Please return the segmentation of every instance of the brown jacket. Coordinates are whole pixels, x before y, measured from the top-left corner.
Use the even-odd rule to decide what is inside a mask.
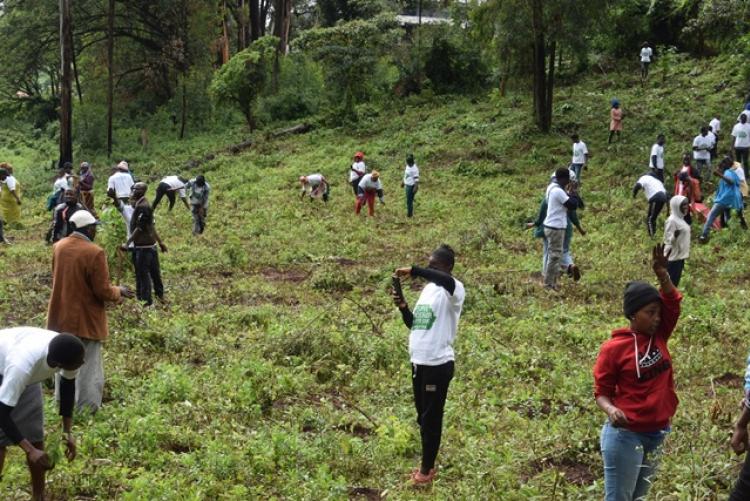
[[[105,302],[114,302],[120,299],[119,287],[111,286],[106,256],[104,250],[77,232],[57,242],[53,247],[52,276],[52,292],[48,307],[47,322],[47,329],[59,332],[67,332],[86,339],[103,340],[108,337],[108,326]]]

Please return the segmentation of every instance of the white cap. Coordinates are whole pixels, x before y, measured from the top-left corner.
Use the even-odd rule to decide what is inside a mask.
[[[72,223],[76,229],[81,229],[88,226],[93,225],[97,225],[101,223],[89,212],[85,210],[79,210],[74,213],[69,219],[69,223]]]

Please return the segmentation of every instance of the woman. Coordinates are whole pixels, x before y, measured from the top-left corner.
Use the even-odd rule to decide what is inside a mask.
[[[608,417],[601,431],[601,448],[604,466],[605,501],[636,501],[645,497],[652,482],[663,442],[670,429],[670,421],[676,410],[678,401],[674,388],[672,361],[666,344],[678,321],[682,296],[672,283],[667,270],[667,259],[662,245],[656,245],[652,251],[652,267],[662,290],[640,281],[627,283],[624,295],[624,312],[630,326],[613,330],[610,339],[602,344],[594,369],[595,396],[597,405]]]
[[[420,427],[422,454],[420,467],[414,470],[410,476],[414,485],[429,485],[436,476],[435,462],[441,442],[443,412],[449,384],[454,374],[454,352],[452,347],[456,334],[465,294],[463,284],[451,275],[456,255],[448,245],[442,245],[431,254],[427,268],[409,267],[395,269],[393,296],[394,302],[400,311],[405,325],[411,330],[409,338],[409,351],[412,367],[412,383],[418,423]],[[413,312],[409,308],[400,290],[400,279],[404,277],[421,277],[429,282],[422,291]]]
[[[617,134],[617,141],[619,142],[622,129],[622,124],[623,112],[617,99],[613,99],[611,102],[611,108],[610,117],[611,119],[609,128],[610,132],[608,142],[610,144],[615,133]]]
[[[7,224],[19,223],[20,219],[20,207],[21,203],[20,192],[20,185],[11,174],[10,167],[6,162],[0,165],[0,218]]]
[[[725,157],[721,162],[718,169],[714,171],[714,175],[720,178],[719,185],[714,198],[714,203],[706,221],[699,239],[699,243],[707,243],[712,225],[718,217],[723,216],[725,221],[728,221],[729,210],[733,209],[736,211],[742,228],[747,230],[747,226],[743,212],[744,206],[742,196],[740,189],[740,180],[736,174],[731,169],[733,162],[730,157]]]

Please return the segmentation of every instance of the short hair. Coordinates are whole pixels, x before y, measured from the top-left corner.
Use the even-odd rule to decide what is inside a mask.
[[[570,172],[568,168],[562,167],[555,170],[555,177],[558,182],[564,180],[569,180],[570,178]]]
[[[433,251],[432,255],[436,258],[442,263],[452,270],[455,262],[455,252],[448,244],[443,244]]]
[[[195,179],[197,184],[202,187],[205,183],[205,179],[204,175],[198,175]]]
[[[576,133],[575,133],[570,136],[572,140],[577,140],[579,139],[579,135]]]
[[[83,363],[85,354],[85,349],[83,344],[79,338],[69,333],[61,333],[54,337],[50,342],[48,348],[48,354],[52,360],[64,366],[69,366]]]

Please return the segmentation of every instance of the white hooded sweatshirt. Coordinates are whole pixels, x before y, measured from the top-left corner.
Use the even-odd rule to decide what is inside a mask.
[[[669,203],[670,207],[670,215],[665,223],[664,242],[664,251],[669,261],[676,261],[689,258],[691,230],[690,225],[685,221],[684,216],[680,209],[680,205],[688,199],[680,194],[672,197]]]

